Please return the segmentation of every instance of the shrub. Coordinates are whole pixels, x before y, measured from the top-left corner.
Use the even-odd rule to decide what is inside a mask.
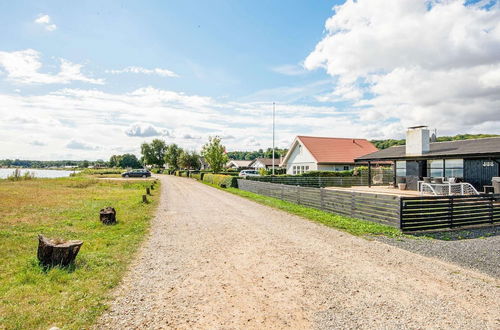
[[[13,173],[7,177],[8,180],[13,181],[30,180],[35,178],[35,174],[32,172],[30,172],[28,171],[23,174],[21,174],[21,170],[17,168],[13,171]]]
[[[116,174],[120,174],[125,171],[124,169],[114,168],[103,168],[101,169],[85,169],[79,172],[75,173],[74,177],[75,176],[84,175],[99,175]]]
[[[215,174],[205,173],[203,176],[202,181],[217,185],[224,188],[231,187],[237,188],[237,181],[238,177],[227,175]]]
[[[202,173],[192,173],[191,172],[190,177],[195,179],[197,180],[201,180],[202,176]]]

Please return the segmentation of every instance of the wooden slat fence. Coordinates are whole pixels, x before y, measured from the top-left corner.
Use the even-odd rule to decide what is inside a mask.
[[[400,218],[399,212],[400,202],[398,196],[382,195],[379,194],[337,191],[319,188],[295,186],[239,179],[238,184],[239,189],[291,202],[325,211],[388,225],[398,227]]]
[[[307,187],[338,187],[364,186],[368,185],[368,176],[359,176],[337,177],[291,177],[269,176],[262,176],[260,177],[248,177],[248,179],[254,181],[265,182],[289,185]]]
[[[458,227],[500,223],[500,194],[491,195],[459,196],[436,196],[414,197],[401,197],[401,229],[405,231],[411,231],[434,230],[454,228]]]

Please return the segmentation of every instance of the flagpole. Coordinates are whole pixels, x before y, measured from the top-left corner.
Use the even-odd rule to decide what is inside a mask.
[[[272,150],[272,174],[274,177],[275,173],[275,102],[273,102],[273,130],[272,135],[273,133]]]

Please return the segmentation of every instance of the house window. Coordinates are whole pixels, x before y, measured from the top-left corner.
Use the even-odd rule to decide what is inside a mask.
[[[442,159],[439,159],[435,160],[428,160],[427,163],[427,175],[431,177],[444,177],[444,160]]]
[[[444,163],[445,173],[445,177],[458,177],[463,178],[464,167],[463,163],[464,165],[463,159],[448,159],[444,160],[445,164]]]
[[[350,169],[349,166],[345,166],[343,167],[344,171],[348,171]]]
[[[306,166],[305,169],[307,171],[309,171],[309,166]]]
[[[301,166],[301,172],[299,173],[304,173],[305,169],[305,167],[303,166]]]
[[[396,176],[402,176],[402,177],[406,176],[406,161],[396,161]]]
[[[297,166],[293,166],[293,175],[296,175],[297,173]]]

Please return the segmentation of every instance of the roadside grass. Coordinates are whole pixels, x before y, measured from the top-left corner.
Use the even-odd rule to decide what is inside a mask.
[[[47,329],[53,326],[75,329],[89,328],[100,314],[106,309],[111,289],[117,285],[149,227],[149,223],[158,202],[159,189],[152,190],[151,203],[143,204],[141,198],[150,182],[105,181],[80,176],[71,178],[49,179],[38,179],[14,182],[0,179],[0,329]],[[57,267],[47,270],[39,266],[36,256],[39,232],[51,238],[82,239],[84,243],[74,265],[66,268]],[[105,206],[113,206],[117,211],[118,224],[111,226],[101,225],[98,211]]]
[[[237,188],[222,188],[216,185],[205,182],[201,182],[207,185],[254,201],[264,205],[272,207],[322,224],[331,227],[341,230],[356,236],[372,235],[382,235],[390,237],[398,237],[403,235],[399,229],[385,225],[353,218],[342,216],[312,208],[303,206],[293,203],[270,197],[265,196],[241,190]]]

